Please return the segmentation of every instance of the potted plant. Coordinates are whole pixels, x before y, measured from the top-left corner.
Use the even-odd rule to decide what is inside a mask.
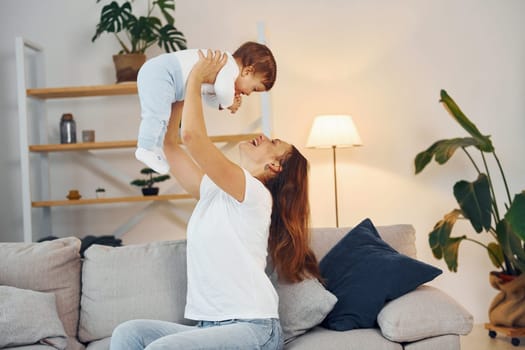
[[[113,58],[116,68],[117,82],[130,81],[136,81],[138,71],[146,59],[145,51],[155,43],[165,51],[169,52],[186,49],[186,40],[183,33],[174,26],[175,19],[170,12],[175,11],[175,0],[147,0],[147,12],[141,16],[133,14],[132,1],[124,1],[121,6],[116,0],[102,7],[100,20],[96,27],[96,31],[91,40],[93,42],[100,37],[102,33],[113,34],[122,48]]]
[[[142,174],[147,175],[147,179],[137,179],[133,180],[130,184],[135,186],[142,187],[142,191],[143,195],[147,196],[152,195],[157,195],[159,191],[159,187],[153,187],[154,183],[162,182],[170,178],[169,174],[161,175],[153,175],[155,174],[159,174],[150,168],[144,168],[139,172]]]
[[[96,198],[104,198],[106,193],[106,190],[104,188],[98,187],[98,189],[97,187],[95,191],[96,195]]]
[[[440,164],[444,164],[454,155],[456,150],[462,150],[468,158],[478,174],[474,181],[461,180],[454,185],[453,192],[459,206],[443,216],[445,217],[437,222],[429,235],[429,244],[436,259],[444,259],[450,271],[457,272],[458,264],[458,253],[461,242],[465,241],[474,243],[486,249],[490,260],[498,270],[490,273],[490,281],[493,286],[501,290],[492,303],[489,310],[491,323],[507,326],[518,326],[525,327],[525,302],[515,301],[516,305],[512,306],[500,304],[509,301],[512,290],[525,288],[525,191],[512,196],[500,161],[495,152],[490,136],[481,134],[477,127],[471,122],[445,90],[441,90],[441,102],[451,115],[470,136],[440,140],[418,154],[415,159],[415,174],[420,173],[433,159]],[[458,219],[467,219],[478,234],[485,233],[491,238],[491,243],[485,244],[467,234],[459,236],[451,236],[454,225]],[[494,183],[496,173],[498,174],[505,190],[505,206],[501,207],[496,195]],[[521,317],[517,313],[511,317],[506,310],[522,310]],[[492,155],[493,160],[490,164],[485,154]],[[477,158],[468,149],[479,152]],[[489,165],[495,167],[492,172]],[[482,166],[477,165],[481,162]]]

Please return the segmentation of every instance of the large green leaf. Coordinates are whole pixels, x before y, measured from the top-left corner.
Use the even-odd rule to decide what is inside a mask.
[[[479,148],[480,145],[477,139],[470,137],[464,138],[457,138],[440,140],[431,145],[428,149],[418,154],[415,159],[415,173],[417,174],[422,171],[434,156],[436,162],[440,164],[446,163],[454,154],[457,149],[471,146],[475,146]]]
[[[103,7],[102,10],[99,24],[97,25],[96,32],[92,39],[94,41],[104,32],[113,33],[117,33],[127,28],[127,24],[131,18],[135,18],[131,12],[131,4],[127,1],[120,6],[116,1],[112,1],[111,3]]]
[[[469,219],[476,232],[480,233],[484,229],[489,230],[491,226],[491,214],[492,198],[490,192],[488,177],[484,174],[480,174],[474,182],[468,182],[463,180],[458,182],[454,185],[454,195],[465,217]]]
[[[453,272],[457,272],[458,262],[458,254],[459,246],[462,240],[466,239],[466,235],[461,237],[456,237],[450,238],[447,245],[443,247],[444,259],[446,263],[449,270]]]
[[[506,219],[502,219],[496,226],[496,231],[498,242],[500,243],[503,254],[505,257],[505,272],[509,274],[516,275],[525,270],[525,253],[522,240],[513,232],[512,228]]]
[[[451,232],[453,227],[461,213],[460,209],[455,209],[444,216],[444,218],[436,223],[433,229],[429,234],[429,244],[432,250],[433,254],[437,259],[441,259],[443,256],[444,247],[446,247],[449,242]]]
[[[511,227],[512,231],[523,241],[525,241],[525,191],[523,191],[515,196],[510,207],[505,216],[505,218]]]
[[[493,152],[494,148],[491,141],[489,136],[482,135],[475,125],[475,124],[470,121],[451,97],[447,93],[445,90],[441,90],[441,98],[440,102],[442,102],[447,110],[456,121],[474,138],[479,141],[479,147],[482,151],[487,152]]]
[[[504,261],[504,257],[503,252],[500,245],[494,242],[492,242],[488,244],[488,248],[487,252],[489,256],[489,258],[495,267],[500,268],[502,268]]]
[[[167,24],[158,30],[158,46],[162,48],[167,52],[171,52],[179,50],[182,50],[187,48],[186,44],[186,40],[182,32],[178,31],[172,24]]]
[[[157,35],[156,32],[161,25],[160,19],[153,17],[146,17],[142,16],[137,19],[130,20],[128,23],[128,27],[131,38],[130,39],[132,46],[132,52],[140,52],[144,53],[146,49],[155,43],[157,39]]]
[[[175,9],[175,0],[157,0],[153,2],[153,6],[157,5],[160,9],[165,19],[168,24],[173,25],[174,23],[174,19],[169,10],[174,11]]]
[[[152,179],[153,182],[160,182],[170,179],[170,175],[166,174],[164,175],[162,175],[154,177]]]

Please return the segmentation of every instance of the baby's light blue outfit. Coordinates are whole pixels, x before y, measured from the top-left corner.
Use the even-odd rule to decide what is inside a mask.
[[[138,138],[138,147],[150,150],[157,148],[162,149],[164,138],[171,112],[171,107],[174,102],[183,101],[186,93],[185,87],[189,73],[199,58],[197,49],[192,49],[163,54],[149,60],[143,65],[138,74],[137,85],[141,108],[141,120]],[[235,93],[235,81],[239,74],[239,69],[232,55],[228,53],[228,61],[218,74],[214,84],[203,84],[202,89],[203,98],[209,106],[227,108],[233,104]]]

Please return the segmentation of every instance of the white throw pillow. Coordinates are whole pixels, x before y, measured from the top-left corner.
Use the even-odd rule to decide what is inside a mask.
[[[66,333],[57,313],[55,297],[54,293],[45,293],[8,286],[0,286],[0,348],[40,343],[54,347],[57,349],[65,349],[67,344]]]
[[[119,247],[114,247],[95,245],[86,250],[82,271],[82,291],[79,333],[79,339],[84,342],[89,342],[111,336],[113,329],[122,322],[133,319],[153,319],[184,323],[189,323],[183,317],[186,299],[186,241],[162,241],[152,243]]]
[[[452,298],[440,290],[429,286],[420,286],[419,288],[387,303],[383,308],[378,315],[377,320],[383,334],[387,339],[397,342],[410,342],[441,335],[450,334],[466,335],[472,330],[473,324],[473,316]]]

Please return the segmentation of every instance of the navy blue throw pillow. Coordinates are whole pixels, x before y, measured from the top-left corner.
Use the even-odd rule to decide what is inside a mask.
[[[326,288],[338,298],[338,302],[322,323],[325,328],[342,331],[360,328],[366,328],[377,327],[376,317],[386,302],[401,296],[411,291],[441,274],[442,270],[399,253],[382,240],[370,219],[365,219],[342,238],[320,262],[321,275],[326,281]]]

